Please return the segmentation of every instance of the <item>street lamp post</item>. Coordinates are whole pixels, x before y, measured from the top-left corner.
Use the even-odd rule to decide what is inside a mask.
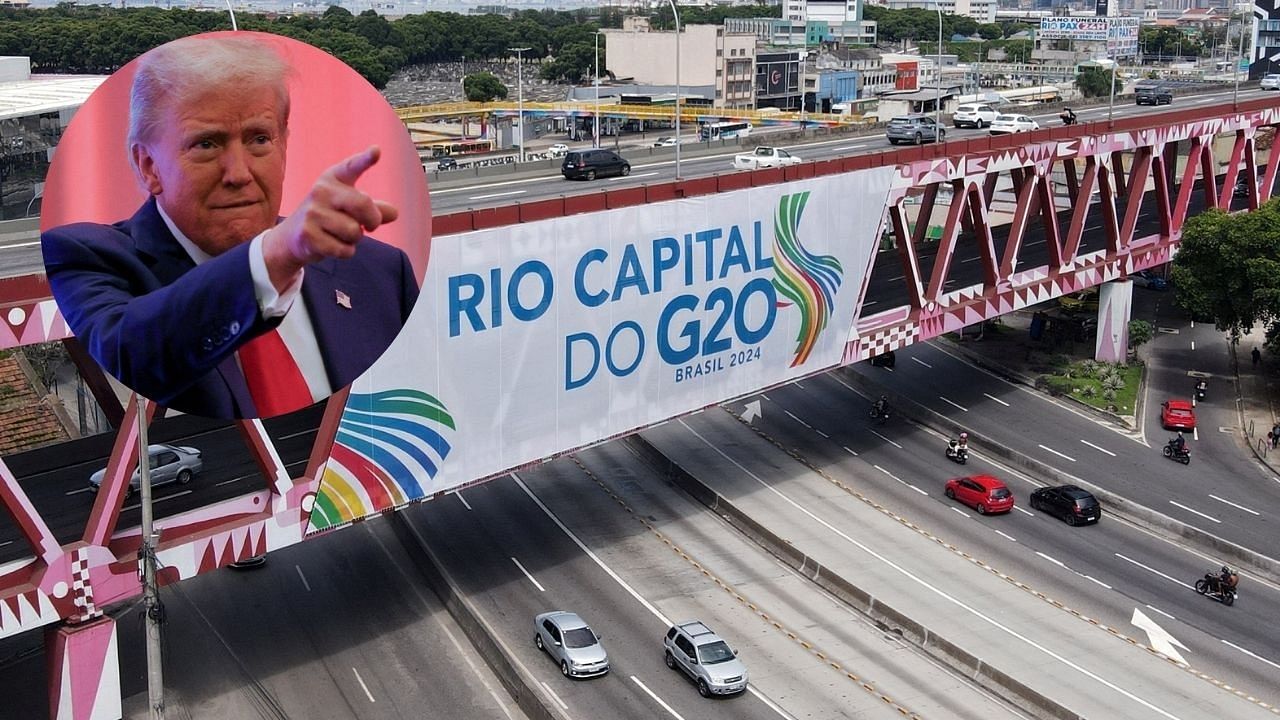
[[[531,49],[527,47],[513,47],[508,50],[517,54],[518,86],[518,109],[519,131],[518,139],[519,151],[518,162],[525,162],[525,140],[524,142],[525,131],[523,117],[522,70],[523,66],[522,59],[522,53]]]
[[[599,38],[602,32],[598,30],[594,32],[595,48],[595,67],[594,78],[595,100],[594,127],[594,131],[593,148],[600,148],[600,99],[599,86],[600,80],[599,57]]]
[[[681,98],[682,92],[680,76],[680,22],[675,0],[669,0],[673,14],[675,29],[675,76],[676,86],[675,109],[675,136],[676,140],[675,151],[675,179],[678,181],[682,179],[681,174]]]
[[[1238,56],[1234,60],[1233,77],[1234,75],[1233,105],[1233,109],[1238,108],[1238,98],[1240,78],[1239,76],[1240,62],[1243,57],[1244,38],[1245,30],[1245,15],[1242,13],[1239,31]]]
[[[935,122],[935,143],[941,140],[942,127],[941,122],[941,101],[942,97],[941,88],[942,62],[943,20],[940,1],[936,6],[938,21],[938,37],[936,81]]]

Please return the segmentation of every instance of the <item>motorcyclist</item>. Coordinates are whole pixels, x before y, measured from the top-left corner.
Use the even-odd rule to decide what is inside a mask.
[[[887,396],[881,395],[878,400],[877,399],[873,405],[873,412],[878,416],[882,416],[887,414],[888,406]]]
[[[1170,440],[1169,443],[1176,455],[1183,455],[1186,451],[1186,441],[1182,432],[1183,431],[1179,431],[1176,437]]]
[[[1068,107],[1064,107],[1063,111],[1061,112],[1059,116],[1064,125],[1073,125],[1077,123],[1077,116],[1075,112]]]
[[[959,458],[967,454],[967,442],[968,436],[967,432],[960,432],[958,439],[950,439],[948,452],[950,456]]]
[[[1224,594],[1229,589],[1234,591],[1238,584],[1238,575],[1231,571],[1229,567],[1224,565],[1221,569],[1217,579],[1218,583],[1217,593]]]
[[[1207,383],[1204,379],[1197,381],[1196,388],[1197,398],[1202,398],[1205,396],[1207,389]]]

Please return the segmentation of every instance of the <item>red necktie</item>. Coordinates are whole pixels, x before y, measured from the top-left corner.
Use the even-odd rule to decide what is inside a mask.
[[[259,416],[270,417],[300,409],[312,404],[312,395],[302,374],[277,330],[272,330],[247,343],[238,350],[241,367]]]

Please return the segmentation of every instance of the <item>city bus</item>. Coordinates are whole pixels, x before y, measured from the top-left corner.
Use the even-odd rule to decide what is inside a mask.
[[[438,142],[432,143],[429,147],[431,158],[439,158],[445,156],[470,155],[494,152],[495,148],[495,141],[491,139],[469,139]]]
[[[724,121],[724,122],[702,123],[699,129],[699,136],[701,140],[729,139],[749,136],[752,129],[752,123],[745,121]]]

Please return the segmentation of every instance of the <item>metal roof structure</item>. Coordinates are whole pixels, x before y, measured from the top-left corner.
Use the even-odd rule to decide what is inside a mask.
[[[78,108],[108,76],[31,75],[29,79],[0,82],[0,120],[25,117]]]

